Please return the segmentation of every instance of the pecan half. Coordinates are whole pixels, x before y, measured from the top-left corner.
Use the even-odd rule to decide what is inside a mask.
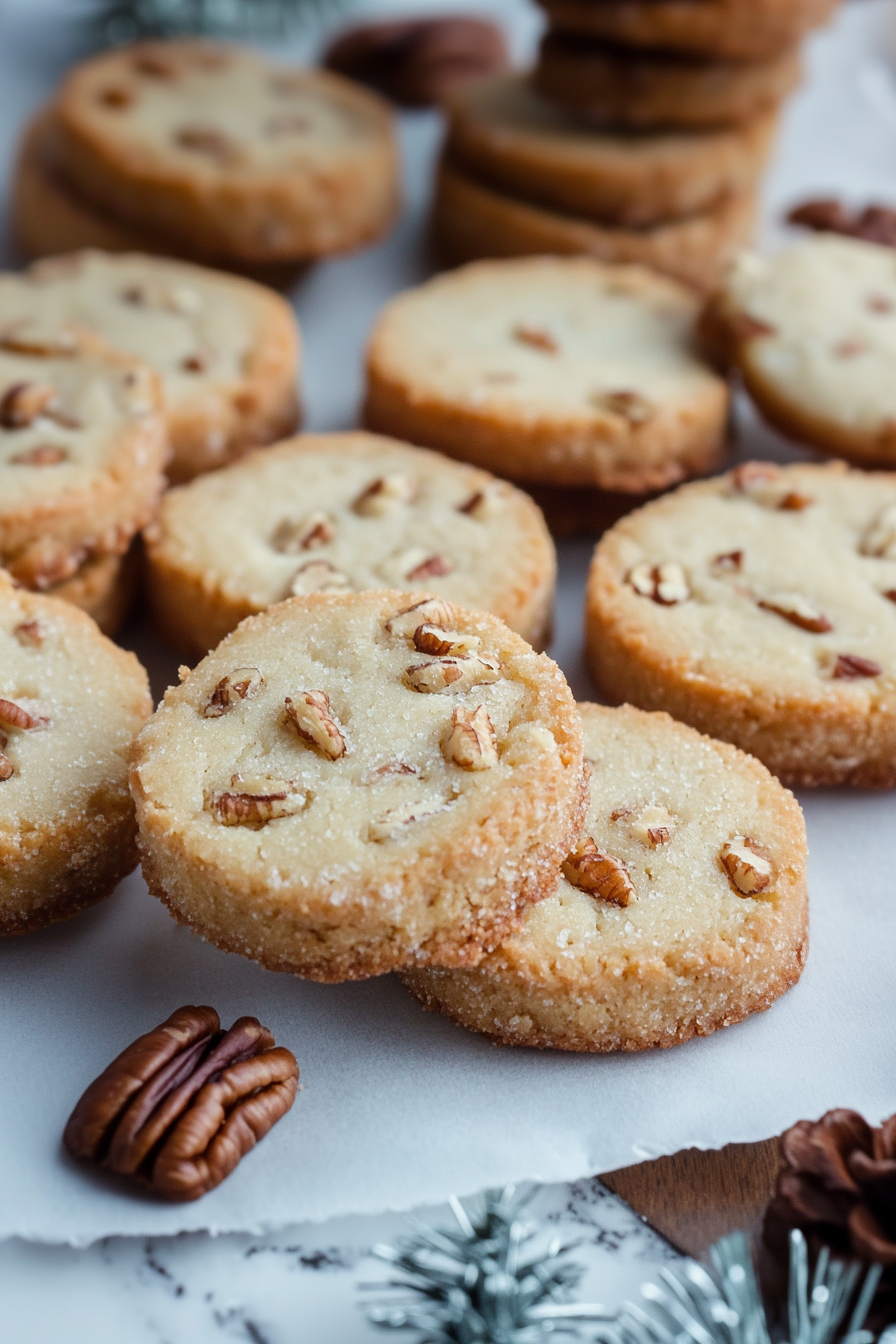
[[[0,725],[25,731],[31,731],[47,728],[50,723],[50,719],[46,717],[32,714],[21,706],[14,702],[0,697]]]
[[[347,751],[346,739],[332,711],[328,694],[323,691],[312,690],[297,693],[294,700],[288,695],[285,699],[287,717],[300,737],[332,760],[340,759]]]
[[[559,345],[555,338],[543,329],[524,324],[518,324],[513,331],[513,337],[517,341],[543,353],[554,354],[559,353]]]
[[[424,654],[441,657],[452,655],[463,656],[476,651],[481,643],[480,637],[473,635],[467,635],[429,623],[424,623],[414,631],[413,643],[416,650]]]
[[[212,692],[202,712],[204,717],[210,718],[219,717],[227,713],[244,700],[254,698],[264,687],[265,681],[258,668],[238,668],[220,680]]]
[[[335,538],[335,528],[332,521],[326,513],[317,510],[302,520],[283,519],[275,530],[271,542],[274,549],[283,554],[295,554],[327,544]]]
[[[666,606],[677,605],[690,599],[690,591],[684,569],[674,561],[658,565],[643,563],[636,566],[628,574],[628,583],[638,595],[648,598],[660,605]]]
[[[497,743],[493,726],[485,706],[479,705],[474,712],[460,705],[453,712],[451,730],[444,744],[445,759],[471,771],[488,770],[498,763]]]
[[[290,582],[288,593],[293,596],[304,596],[316,593],[345,592],[350,586],[348,578],[334,566],[325,560],[310,560],[300,567]]]
[[[775,868],[769,857],[752,838],[744,836],[737,836],[722,846],[719,856],[719,860],[732,885],[741,896],[753,896],[765,891],[771,886],[775,876]]]
[[[305,808],[306,796],[292,781],[261,777],[243,779],[240,774],[233,774],[231,781],[231,789],[213,792],[210,799],[211,807],[219,822],[226,826],[244,825],[259,828],[271,821],[298,814]]]
[[[561,865],[563,875],[571,885],[595,898],[623,908],[627,907],[637,894],[627,870],[623,863],[597,847],[593,838],[587,837]]]
[[[392,473],[376,479],[358,496],[353,505],[353,511],[362,516],[375,517],[387,516],[401,506],[413,503],[418,494],[418,484],[415,478],[405,473]]]
[[[474,655],[464,657],[448,658],[441,661],[415,665],[406,669],[405,680],[410,689],[422,693],[441,693],[447,691],[462,691],[474,685],[493,683],[500,679],[500,667],[491,657]]]
[[[432,597],[421,601],[403,609],[385,622],[386,632],[412,639],[419,628],[424,624],[449,630],[455,621],[457,613],[452,603],[440,597]]]
[[[181,1202],[197,1199],[221,1183],[294,1104],[298,1083],[298,1066],[291,1051],[276,1046],[272,1034],[253,1017],[240,1017],[227,1032],[221,1030],[218,1014],[209,1007],[178,1008],[164,1023],[129,1045],[82,1094],[66,1125],[62,1140],[70,1155],[147,1184],[163,1197]]]
[[[0,400],[0,426],[9,429],[29,427],[36,419],[47,411],[57,400],[56,390],[51,385],[36,382],[20,381],[7,388]]]
[[[833,625],[826,615],[799,593],[780,593],[758,601],[758,606],[781,617],[785,620],[803,630],[812,633],[825,633],[833,630]]]
[[[883,673],[880,665],[872,660],[857,655],[847,654],[837,655],[831,678],[838,680],[853,680],[878,677]]]

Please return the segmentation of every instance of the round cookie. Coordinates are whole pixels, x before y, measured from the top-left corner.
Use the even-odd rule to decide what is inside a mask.
[[[415,590],[424,584],[440,597],[495,614],[532,645],[543,647],[549,640],[556,567],[554,548],[540,512],[527,495],[485,473],[396,441],[362,433],[306,435],[254,454],[241,463],[166,495],[157,521],[146,531],[150,603],[162,634],[189,658],[201,657],[244,619],[291,595],[320,591],[358,591],[380,587]]]
[[[588,582],[586,617],[588,659],[599,688],[610,702],[629,701],[646,709],[665,709],[679,719],[753,753],[788,785],[896,786],[896,475],[851,472],[842,464],[782,467],[750,462],[717,479],[690,484],[624,518],[607,533],[597,547]]]
[[[599,124],[647,129],[673,126],[692,130],[744,124],[773,110],[798,85],[802,71],[799,50],[794,47],[764,61],[710,61],[662,52],[625,49],[550,32],[543,40],[533,79],[540,94],[577,114],[584,114]]]
[[[767,259],[745,253],[733,262],[718,294],[710,302],[700,325],[708,347],[720,360],[736,364],[761,413],[783,433],[820,451],[841,456],[866,467],[896,466],[896,388],[892,375],[896,351],[896,277],[892,248],[825,233]]]
[[[222,948],[258,959],[265,966],[324,981],[361,978],[416,964],[472,965],[517,924],[528,904],[554,892],[558,866],[580,828],[586,796],[580,720],[560,669],[489,614],[465,610],[425,593],[379,591],[293,598],[245,621],[165,698],[136,743],[131,770],[145,880],[175,915]]]
[[[588,259],[533,258],[474,264],[410,290],[387,305],[374,328],[367,352],[368,385],[364,414],[368,427],[433,447],[519,481],[594,487],[636,493],[664,487],[717,466],[723,448],[728,401],[727,387],[693,351],[697,300],[678,284],[642,269],[605,266]]]
[[[809,29],[826,21],[836,6],[838,0],[539,0],[554,30],[594,37],[626,46],[677,51],[715,59],[754,60],[772,57],[800,40]]]
[[[292,309],[279,295],[248,280],[182,262],[139,254],[111,255],[93,250],[39,262],[24,274],[0,274],[0,303],[5,323],[24,333],[32,326],[74,326],[91,330],[110,344],[147,362],[161,374],[172,457],[168,475],[176,482],[227,464],[254,447],[277,440],[295,429],[300,415],[296,387],[299,358],[299,337]]]
[[[637,229],[604,225],[531,204],[492,188],[445,160],[439,168],[432,218],[433,239],[437,252],[449,266],[479,259],[551,254],[591,256],[606,263],[646,265],[705,293],[717,285],[731,256],[751,239],[755,223],[756,199],[753,191],[732,194],[707,210],[682,219]]]
[[[138,547],[136,541],[123,556],[112,554],[95,555],[84,562],[70,578],[47,589],[45,595],[68,602],[85,612],[93,619],[105,635],[114,637],[129,613],[140,583],[140,563]]]
[[[137,864],[134,808],[128,790],[128,755],[132,742],[152,709],[146,674],[134,656],[110,643],[87,616],[66,603],[17,589],[0,573],[0,935],[19,934],[68,917],[107,896]]]
[[[754,188],[770,152],[778,117],[768,114],[743,127],[692,134],[685,132],[598,131],[537,93],[528,78],[517,73],[479,82],[455,94],[450,102],[448,150],[453,162],[502,189],[553,209],[634,228],[681,218],[715,206],[724,196]]]
[[[278,67],[251,50],[186,39],[167,42],[147,42],[102,53],[75,67],[64,81],[55,104],[55,142],[51,161],[89,202],[170,242],[172,251],[199,259],[259,263],[310,259],[353,248],[379,237],[393,221],[398,201],[396,149],[391,111],[381,99],[349,82],[323,71]]]
[[[136,532],[153,516],[164,484],[163,473],[168,454],[159,376],[142,364],[104,344],[92,335],[57,323],[40,324],[23,318],[19,298],[0,286],[0,563],[24,586],[43,590],[72,578],[86,560],[96,555],[123,555]]]
[[[585,751],[591,763],[590,804],[578,844],[565,863],[558,892],[529,911],[522,926],[472,970],[416,969],[403,973],[405,983],[425,1005],[502,1044],[598,1052],[666,1047],[712,1032],[767,1008],[800,978],[809,948],[805,825],[797,801],[757,761],[662,715],[582,704]]]

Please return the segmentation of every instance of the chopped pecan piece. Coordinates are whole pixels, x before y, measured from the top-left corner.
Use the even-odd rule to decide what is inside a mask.
[[[751,461],[739,465],[732,472],[732,484],[736,492],[748,494],[752,494],[758,489],[778,480],[781,473],[780,468],[774,464],[763,462]]]
[[[718,574],[737,572],[741,572],[744,554],[742,550],[737,550],[715,556],[712,562],[712,569]]]
[[[69,454],[67,449],[63,446],[50,444],[40,444],[12,456],[9,460],[12,465],[43,467],[59,465],[68,460]]]
[[[258,669],[246,667],[238,669],[222,678],[212,692],[203,710],[203,716],[207,718],[219,717],[227,713],[243,701],[254,697],[265,687],[264,679]]]
[[[284,554],[295,554],[327,544],[335,538],[335,527],[327,514],[317,510],[301,520],[284,519],[276,528],[271,543],[275,550]]]
[[[345,592],[350,586],[348,578],[329,562],[322,560],[313,560],[307,562],[299,568],[292,580],[288,592],[294,596],[303,596],[315,593],[338,592]]]
[[[109,86],[99,91],[98,100],[103,106],[119,110],[131,106],[135,100],[133,92],[121,86]]]
[[[476,491],[458,506],[458,511],[467,515],[481,522],[487,521],[495,515],[500,505],[499,491],[498,487],[489,486]]]
[[[588,836],[561,865],[564,877],[571,885],[595,898],[623,908],[627,907],[637,894],[628,872],[624,864],[597,847],[594,839]]]
[[[33,714],[18,704],[7,699],[0,698],[0,725],[25,731],[30,731],[44,729],[50,725],[50,718]]]
[[[613,415],[623,419],[633,426],[644,424],[653,418],[655,411],[653,404],[639,392],[627,390],[614,390],[597,394],[593,400],[595,405]]]
[[[493,683],[500,679],[500,670],[496,661],[489,657],[472,654],[466,657],[446,658],[438,662],[423,663],[409,667],[405,673],[405,680],[410,689],[423,693],[441,693],[447,691],[463,691],[474,685]]]
[[[471,771],[481,771],[491,768],[498,763],[497,743],[493,726],[485,706],[479,705],[474,712],[462,706],[455,707],[452,718],[452,729],[444,744],[445,759]]]
[[[134,69],[139,73],[151,78],[166,79],[174,79],[179,73],[176,63],[171,59],[164,56],[160,53],[142,52],[135,56],[131,62]]]
[[[785,511],[796,512],[803,511],[813,505],[815,501],[813,497],[798,491],[790,491],[784,495],[778,503],[777,508],[781,511]]]
[[[736,314],[732,321],[733,333],[737,342],[744,343],[753,339],[777,335],[776,328],[765,321],[746,313]]]
[[[407,570],[405,575],[406,580],[410,582],[419,582],[426,579],[446,576],[452,572],[454,567],[451,561],[439,554],[434,554],[424,558]]]
[[[555,338],[543,329],[524,324],[520,324],[513,329],[513,338],[519,342],[544,353],[555,354],[559,352],[559,345]]]
[[[839,200],[824,198],[817,200],[810,200],[793,209],[788,216],[788,222],[805,226],[816,231],[837,233],[886,246],[896,247],[896,210],[889,207],[872,204],[859,211],[851,212]]]
[[[285,700],[287,717],[300,737],[332,760],[340,759],[347,751],[346,739],[332,711],[328,694],[323,691],[305,691],[297,693],[295,699],[287,696]]]
[[[440,597],[427,598],[403,609],[385,623],[386,632],[412,639],[418,629],[424,624],[447,630],[453,625],[457,614],[454,605]]]
[[[852,359],[864,353],[867,349],[866,344],[857,338],[846,338],[836,344],[833,348],[833,353],[837,358],[844,359]]]
[[[896,559],[896,503],[885,508],[861,539],[859,550],[864,555],[879,558]]]
[[[199,126],[189,126],[178,129],[174,135],[175,142],[182,147],[208,156],[222,163],[232,164],[242,157],[241,151],[234,141],[218,129]]]
[[[743,836],[737,836],[722,846],[719,856],[721,865],[738,894],[751,897],[769,889],[775,877],[775,869],[769,857],[753,839]]]
[[[643,808],[630,824],[630,831],[633,837],[643,844],[654,848],[669,843],[675,828],[674,820],[666,808],[654,805],[650,805]]]
[[[685,573],[681,565],[674,562],[652,565],[646,562],[633,567],[628,576],[628,583],[639,596],[647,597],[659,605],[669,606],[682,603],[690,599],[690,591]]]
[[[0,782],[5,782],[13,776],[15,772],[13,765],[5,755],[0,750]]]
[[[386,516],[401,506],[413,503],[418,493],[418,483],[414,477],[404,473],[392,473],[376,479],[367,487],[355,501],[353,507],[354,511],[361,516],[378,517]]]
[[[211,806],[219,821],[226,826],[245,825],[257,828],[277,819],[298,814],[303,810],[306,802],[305,794],[291,781],[262,777],[243,778],[238,774],[233,774],[231,781],[231,789],[214,792],[211,797]]]
[[[9,429],[24,428],[29,426],[58,400],[55,388],[47,384],[26,381],[22,381],[9,386],[0,399],[0,426]]]
[[[35,357],[68,357],[76,355],[79,345],[76,333],[64,328],[54,328],[50,330],[42,330],[35,324],[28,320],[23,320],[6,329],[0,336],[0,348],[10,352]]]
[[[797,593],[778,593],[758,602],[758,607],[778,615],[790,623],[805,631],[812,633],[826,633],[834,628],[828,617],[802,595]]]
[[[481,643],[479,636],[462,634],[452,630],[446,630],[434,624],[426,623],[419,626],[414,633],[413,643],[416,650],[425,654],[440,657],[455,655],[463,656],[478,649]]]
[[[44,643],[45,635],[42,625],[36,619],[21,623],[14,628],[13,633],[18,642],[23,645],[31,647],[39,647]]]
[[[222,1182],[239,1162],[292,1106],[298,1088],[298,1068],[292,1052],[276,1046],[272,1034],[253,1017],[240,1018],[224,1033],[217,1013],[209,1007],[181,1007],[167,1021],[126,1048],[84,1092],[66,1124],[63,1141],[70,1155],[147,1184],[169,1200],[195,1200]]]
[[[156,404],[155,393],[155,378],[149,367],[141,366],[129,370],[122,376],[122,387],[121,404],[126,413],[138,418],[148,415],[154,410]]]
[[[837,655],[831,678],[838,680],[854,680],[866,678],[874,678],[882,674],[882,667],[874,661],[857,655],[847,654]]]
[[[873,313],[880,315],[888,314],[894,311],[894,304],[890,299],[882,295],[870,295],[866,301],[866,308]]]
[[[367,785],[386,778],[404,776],[420,776],[421,772],[417,767],[402,760],[396,759],[385,763],[372,770],[362,781]]]
[[[409,826],[430,816],[441,810],[441,806],[419,802],[394,807],[369,823],[367,831],[368,840],[379,843],[396,838]]]

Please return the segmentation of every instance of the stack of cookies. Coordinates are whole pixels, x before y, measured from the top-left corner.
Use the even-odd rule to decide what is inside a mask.
[[[645,263],[705,290],[716,282],[729,255],[749,238],[753,222],[756,186],[771,149],[780,103],[800,80],[800,37],[829,14],[835,0],[628,0],[543,0],[551,22],[532,75],[501,75],[455,94],[449,105],[450,128],[437,193],[433,227],[438,248],[449,262],[532,253],[586,253],[608,261]]]
[[[31,121],[20,155],[13,192],[13,227],[25,255],[39,257],[85,247],[167,254],[270,277],[285,277],[315,259],[351,249],[380,237],[392,222],[398,206],[397,161],[391,111],[379,97],[331,73],[275,66],[254,51],[197,41],[146,42],[105,53],[84,62],[67,75],[56,97]]]

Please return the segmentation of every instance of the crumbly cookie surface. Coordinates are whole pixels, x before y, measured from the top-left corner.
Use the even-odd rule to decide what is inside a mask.
[[[32,328],[74,326],[92,331],[116,348],[129,352],[155,368],[161,374],[173,457],[169,474],[178,481],[205,469],[221,466],[252,447],[294,430],[298,415],[296,388],[299,356],[298,334],[291,308],[280,296],[247,280],[181,262],[138,254],[118,255],[87,251],[40,262],[23,275],[0,275],[0,305],[5,315],[19,310],[19,318],[3,318],[22,335]]]
[[[581,823],[585,796],[580,722],[560,669],[488,614],[470,612],[423,593],[378,592],[294,598],[246,621],[173,690],[138,739],[131,769],[144,871],[149,887],[175,914],[220,946],[256,958],[267,966],[327,981],[366,977],[411,964],[473,964],[517,922],[526,906],[555,889],[558,864]]]
[[[360,433],[301,436],[252,455],[242,463],[165,496],[158,520],[147,531],[151,601],[162,632],[188,656],[202,656],[242,620],[289,596],[322,591],[358,591],[374,588],[428,589],[463,605],[493,612],[531,643],[544,647],[549,631],[556,570],[555,550],[538,509],[525,494],[487,474],[391,439]]]
[[[88,199],[171,239],[174,249],[202,257],[264,262],[317,256],[357,245],[378,235],[391,222],[397,203],[396,160],[391,112],[378,97],[328,72],[276,66],[251,50],[192,40],[141,43],[102,54],[75,67],[64,82],[56,103],[57,160]]]
[[[134,811],[128,790],[128,756],[132,741],[151,710],[147,677],[137,660],[102,636],[89,618],[65,603],[16,589],[0,571],[0,934],[19,934],[66,917],[106,896],[137,863]]]
[[[584,1051],[636,1050],[669,1045],[709,1033],[765,1009],[800,978],[808,950],[805,825],[797,802],[759,763],[731,747],[702,736],[662,714],[645,714],[628,706],[616,710],[581,704],[586,755],[592,764],[589,807],[578,847],[566,862],[558,893],[529,910],[523,926],[472,970],[419,969],[404,973],[407,986],[428,1006],[502,1043]]]
[[[896,351],[896,279],[891,248],[825,233],[811,238],[769,259],[746,253],[733,262],[719,293],[710,302],[702,323],[708,342],[720,355],[736,362],[752,395],[767,418],[792,437],[865,466],[896,465],[896,391],[891,374]]]
[[[844,465],[785,467],[754,462],[711,481],[693,483],[619,521],[598,545],[589,578],[586,614],[589,661],[599,686],[612,701],[628,700],[646,709],[665,709],[682,720],[753,753],[788,784],[848,784],[891,787],[896,783],[896,476],[848,471]]]
[[[722,448],[728,389],[694,351],[695,299],[679,285],[637,268],[607,267],[588,259],[534,259],[474,264],[401,295],[387,306],[374,329],[367,355],[368,384],[365,418],[369,427],[432,446],[518,480],[634,491],[659,488],[714,465]]]

